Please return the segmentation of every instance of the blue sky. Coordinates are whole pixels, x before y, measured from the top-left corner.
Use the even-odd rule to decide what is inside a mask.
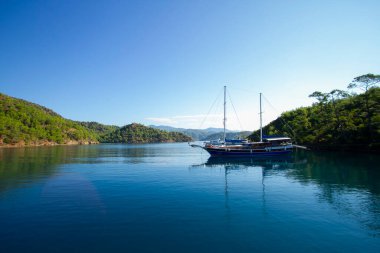
[[[264,100],[264,123],[268,122],[284,111],[308,105],[314,102],[307,96],[316,90],[327,91],[337,88],[344,89],[353,78],[364,73],[380,73],[380,1],[351,1],[347,0],[325,1],[252,1],[179,1],[109,1],[0,1],[0,92],[49,107],[66,118],[120,125],[136,122],[147,124],[162,124],[180,127],[201,128],[213,126],[222,126],[222,102],[220,98],[207,119],[203,121],[212,104],[226,84],[238,116],[236,118],[232,105],[228,106],[228,128],[252,130],[258,128],[258,93],[262,91],[272,106]]]

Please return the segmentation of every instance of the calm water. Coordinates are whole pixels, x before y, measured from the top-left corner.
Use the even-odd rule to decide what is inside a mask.
[[[210,159],[206,153],[183,144],[154,144],[150,145],[109,145],[0,149],[0,252],[209,252],[380,252],[380,158],[374,155],[329,153],[296,152],[292,156],[274,159],[261,159],[230,160]]]

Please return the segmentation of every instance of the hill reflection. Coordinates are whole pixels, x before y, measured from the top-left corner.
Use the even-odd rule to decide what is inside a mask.
[[[260,167],[264,169],[263,175],[282,173],[288,178],[295,179],[302,183],[314,183],[320,185],[322,188],[331,186],[335,189],[351,188],[367,190],[377,195],[380,195],[380,186],[379,182],[380,174],[380,170],[378,170],[379,158],[373,155],[359,154],[335,153],[324,153],[326,152],[317,153],[300,150],[291,155],[277,157],[251,158],[245,158],[235,157],[231,158],[225,157],[209,157],[205,163],[192,165],[195,167],[215,167],[222,166],[228,169],[240,169],[250,167]]]
[[[266,177],[273,176],[284,177],[293,181],[299,182],[303,185],[314,185],[318,187],[317,198],[321,201],[326,202],[342,215],[354,219],[374,232],[376,237],[380,235],[380,182],[379,184],[380,172],[378,166],[380,159],[376,155],[362,154],[323,152],[313,152],[300,150],[295,152],[290,156],[267,158],[233,158],[211,157],[203,164],[194,165],[194,167],[224,167],[226,176],[225,189],[228,189],[228,177],[229,171],[236,170],[245,170],[251,167],[258,167],[262,168],[262,181],[264,186]]]

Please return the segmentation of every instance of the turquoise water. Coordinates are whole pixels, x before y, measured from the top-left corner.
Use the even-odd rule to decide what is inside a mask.
[[[272,159],[212,159],[199,149],[190,148],[187,144],[151,144],[147,145],[105,145],[0,149],[0,252],[217,252],[380,252],[380,158],[374,155],[333,153],[296,152],[290,156]]]

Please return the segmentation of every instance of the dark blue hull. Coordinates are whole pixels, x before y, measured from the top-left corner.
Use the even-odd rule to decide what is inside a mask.
[[[286,150],[272,151],[262,151],[248,150],[250,149],[245,150],[231,149],[231,150],[212,148],[203,148],[212,156],[223,156],[223,157],[227,156],[232,157],[230,156],[247,157],[254,157],[273,156],[289,154],[293,151],[290,149]]]

